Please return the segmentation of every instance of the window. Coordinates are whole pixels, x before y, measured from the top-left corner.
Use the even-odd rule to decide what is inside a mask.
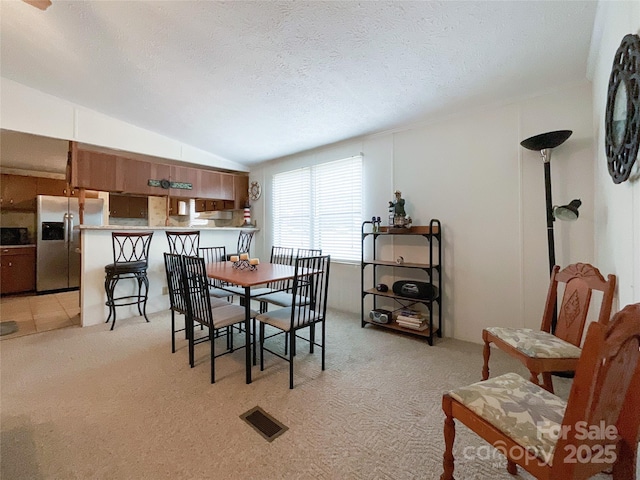
[[[350,158],[321,164],[274,175],[272,188],[274,245],[302,248],[321,248],[324,254],[330,254],[333,260],[360,261],[361,257],[362,189],[362,156],[355,156]]]

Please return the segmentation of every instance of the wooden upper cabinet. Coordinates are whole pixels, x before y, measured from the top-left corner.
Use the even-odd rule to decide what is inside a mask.
[[[121,188],[119,190],[129,194],[146,195],[165,196],[169,194],[169,190],[158,186],[149,186],[149,180],[169,180],[170,174],[170,168],[168,165],[153,163],[147,161],[118,157],[117,160],[117,181]]]
[[[60,179],[37,177],[37,194],[40,195],[64,196],[68,196],[68,192],[67,181]]]
[[[0,180],[1,183],[0,208],[4,209],[27,210],[35,210],[35,200],[37,188],[37,181],[36,177],[6,174],[2,174]]]
[[[120,155],[77,149],[75,156],[72,152],[71,171],[71,183],[73,187],[134,195],[149,195],[185,198],[220,200],[228,202],[215,205],[216,209],[242,209],[247,199],[248,176],[178,165],[171,165],[125,157]],[[172,183],[191,184],[192,189],[172,188],[165,189],[160,186],[149,186],[149,180],[161,181],[166,180]],[[202,207],[210,209],[213,205],[206,205]]]
[[[248,200],[248,188],[249,180],[248,176],[242,175],[234,175],[234,195],[235,209],[243,209]]]
[[[170,180],[171,172],[171,167],[165,164],[149,163],[149,175],[148,180],[156,180],[160,181],[165,180]],[[148,186],[147,194],[157,196],[168,196],[170,192],[169,193],[169,189],[164,189],[159,186]]]
[[[222,190],[222,175],[220,172],[208,170],[201,170],[199,177],[199,187],[198,185],[199,196],[208,199],[214,199],[221,198]]]
[[[234,200],[234,175],[226,173],[221,173],[221,195],[217,198],[224,200]]]
[[[82,150],[78,150],[77,154],[76,171],[72,175],[73,187],[84,188],[94,190],[112,192],[122,191],[122,187],[117,180],[117,158],[113,155],[90,151]]]
[[[199,173],[201,170],[189,167],[179,166],[170,166],[171,175],[170,178],[172,182],[185,183],[189,183],[192,185],[192,189],[170,188],[170,194],[172,197],[191,198],[200,197],[198,190],[199,177]]]

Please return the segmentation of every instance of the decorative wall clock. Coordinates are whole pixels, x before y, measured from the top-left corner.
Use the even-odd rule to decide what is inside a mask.
[[[608,169],[614,183],[618,184],[627,180],[638,155],[640,143],[640,36],[628,33],[623,39],[615,55],[609,82],[605,119],[605,146]]]
[[[261,195],[261,187],[259,183],[260,182],[255,181],[251,183],[249,189],[249,196],[250,200],[254,201],[259,199]]]

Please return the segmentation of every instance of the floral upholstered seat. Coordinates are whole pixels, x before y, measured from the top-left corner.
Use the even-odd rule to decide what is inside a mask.
[[[542,375],[542,386],[553,394],[552,372],[574,372],[581,353],[580,348],[590,306],[593,291],[602,292],[598,322],[606,325],[609,320],[616,281],[615,275],[608,275],[607,281],[593,264],[575,263],[562,270],[556,265],[553,269],[540,329],[492,327],[483,329],[482,336],[484,344],[483,356],[482,379],[486,381],[489,377],[490,343],[522,362],[530,373],[530,381],[539,385],[539,376]]]
[[[581,353],[580,348],[552,334],[539,330],[524,328],[490,327],[486,329],[489,333],[530,357],[539,358],[579,358]]]
[[[451,391],[447,394],[475,413],[533,454],[544,460],[551,459],[558,438],[550,433],[557,432],[562,422],[566,406],[566,402],[542,388],[514,373],[509,373],[494,378]]]
[[[607,325],[602,322],[591,322],[577,363],[570,393],[566,402],[544,388],[514,373],[510,373],[452,390],[443,395],[442,408],[444,415],[444,439],[443,470],[440,480],[454,480],[456,457],[455,445],[458,422],[486,441],[493,450],[473,445],[458,448],[467,463],[472,460],[474,467],[483,469],[482,478],[492,478],[491,469],[500,468],[497,459],[504,457],[508,474],[517,475],[519,466],[538,480],[584,480],[602,472],[609,472],[613,480],[639,479],[637,462],[640,433],[640,418],[638,407],[640,395],[640,303],[627,306],[615,315]],[[483,461],[493,461],[491,465],[480,466]]]

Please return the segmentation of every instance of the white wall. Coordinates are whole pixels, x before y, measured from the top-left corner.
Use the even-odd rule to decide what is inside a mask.
[[[266,255],[271,244],[269,224],[271,177],[276,172],[323,161],[334,160],[363,152],[365,165],[365,220],[374,215],[386,219],[388,201],[392,199],[394,189],[401,190],[414,225],[427,225],[431,218],[439,218],[443,224],[444,268],[444,335],[480,343],[482,327],[493,325],[539,327],[548,284],[548,265],[543,167],[539,153],[520,148],[520,141],[533,135],[559,129],[574,130],[572,137],[552,153],[552,176],[554,203],[563,204],[579,197],[583,202],[579,221],[571,224],[556,225],[556,260],[561,266],[577,261],[593,263],[593,160],[591,85],[586,83],[543,95],[445,118],[437,122],[415,126],[403,130],[350,141],[263,164],[251,170],[251,179],[262,183],[265,196],[253,204],[252,214],[264,228],[262,257]],[[330,301],[332,307],[355,312],[360,312],[360,266],[336,264],[332,266]],[[390,260],[399,254],[424,258],[424,251],[417,242],[403,241],[382,251]],[[399,268],[395,274],[402,278]]]
[[[150,131],[138,127],[28,87],[0,76],[0,128],[89,144],[213,167],[241,171],[248,171],[247,167]]]
[[[608,83],[615,53],[623,37],[628,33],[640,34],[640,1],[632,2],[600,2],[596,22],[596,30],[600,37],[592,47],[593,103],[594,108],[593,127],[597,145],[597,153],[594,158],[595,182],[595,254],[597,265],[618,276],[618,288],[613,310],[614,312],[628,304],[640,302],[640,161],[637,161],[631,176],[636,177],[616,186],[608,174],[605,151],[605,129],[604,124]]]

